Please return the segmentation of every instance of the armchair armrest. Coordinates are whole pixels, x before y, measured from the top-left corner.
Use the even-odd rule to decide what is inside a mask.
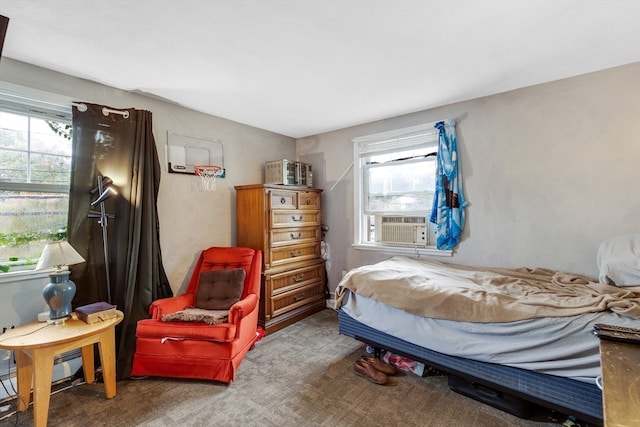
[[[249,294],[243,299],[234,304],[230,307],[228,319],[229,323],[235,324],[239,324],[242,319],[254,311],[257,307],[258,302],[258,298],[256,294]]]
[[[160,299],[153,301],[149,307],[149,313],[153,319],[161,319],[165,315],[179,311],[194,304],[194,295],[186,293],[178,296]]]

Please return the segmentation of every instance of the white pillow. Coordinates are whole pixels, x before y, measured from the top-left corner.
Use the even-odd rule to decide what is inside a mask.
[[[622,287],[627,286],[640,286],[640,233],[633,233],[612,238],[602,242],[598,250],[597,257],[597,263],[599,270],[599,281],[602,283],[610,284]]]

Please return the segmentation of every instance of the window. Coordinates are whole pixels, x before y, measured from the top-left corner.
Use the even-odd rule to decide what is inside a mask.
[[[72,153],[72,146],[70,133],[71,119],[70,102],[66,106],[53,103],[34,94],[34,90],[24,89],[3,83],[0,92],[0,273],[34,268],[44,246],[48,241],[66,238],[69,189]]]
[[[355,211],[356,213],[354,246],[360,249],[381,250],[405,253],[428,252],[435,251],[435,237],[434,226],[429,221],[434,196],[436,176],[436,163],[438,144],[438,132],[431,123],[353,139],[354,140]]]

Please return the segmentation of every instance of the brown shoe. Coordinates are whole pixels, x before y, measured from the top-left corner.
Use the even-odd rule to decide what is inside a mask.
[[[382,372],[377,370],[370,364],[365,361],[361,360],[357,360],[354,364],[354,370],[357,375],[361,376],[370,381],[376,384],[382,385],[387,383],[388,379],[386,375]]]
[[[397,373],[397,369],[393,366],[385,363],[379,359],[375,357],[367,356],[362,356],[360,360],[362,360],[370,364],[372,367],[388,376],[392,376]]]

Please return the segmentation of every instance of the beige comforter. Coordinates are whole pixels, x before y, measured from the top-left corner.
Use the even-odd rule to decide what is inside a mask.
[[[608,310],[640,320],[640,294],[592,281],[585,277],[543,269],[505,269],[469,267],[398,256],[376,264],[357,268],[347,273],[336,289],[336,308],[340,307],[347,289],[358,295],[373,299],[417,315],[442,319],[471,322],[505,322],[544,317],[561,317]]]

